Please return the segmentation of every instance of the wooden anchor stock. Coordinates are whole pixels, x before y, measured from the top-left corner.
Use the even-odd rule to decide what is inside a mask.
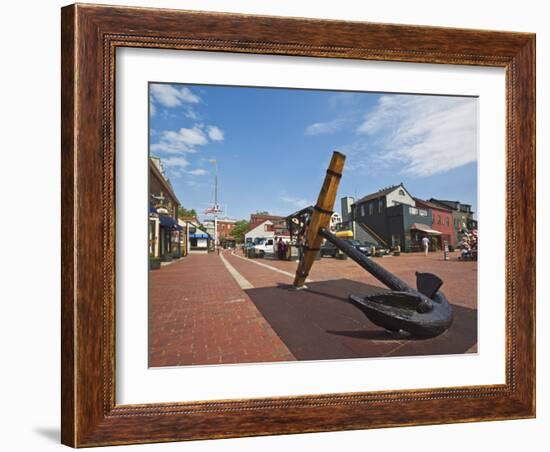
[[[294,281],[294,286],[298,288],[303,287],[314,261],[317,252],[319,252],[323,238],[319,234],[319,230],[329,226],[337,193],[340,180],[344,166],[346,156],[338,152],[334,151],[316,204],[314,208],[309,222],[300,260]]]

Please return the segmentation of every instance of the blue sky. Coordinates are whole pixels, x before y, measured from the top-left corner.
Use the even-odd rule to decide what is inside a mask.
[[[470,203],[476,211],[477,175],[477,103],[476,98],[307,90],[150,83],[150,153],[161,158],[166,172],[183,206],[196,209],[200,216],[213,200],[214,167],[210,160],[216,159],[219,170],[219,202],[233,219],[248,219],[251,213],[264,210],[274,214],[286,215],[315,202],[333,150],[338,150],[347,155],[344,175],[341,181],[335,210],[339,211],[341,196],[363,196],[390,185],[402,182],[413,195],[425,199],[432,197]]]

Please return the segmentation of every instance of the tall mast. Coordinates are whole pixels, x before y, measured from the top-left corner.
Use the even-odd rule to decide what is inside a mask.
[[[213,165],[214,163],[215,169],[215,183],[214,206],[214,246],[215,250],[217,250],[218,242],[218,232],[217,228],[218,226],[217,222],[218,210],[218,173],[217,160],[212,160]]]
[[[216,209],[217,211],[218,201],[218,170],[217,163],[214,159],[215,171],[215,193],[214,206]]]

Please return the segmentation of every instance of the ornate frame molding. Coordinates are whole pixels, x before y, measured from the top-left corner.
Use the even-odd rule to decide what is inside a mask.
[[[62,442],[73,447],[336,430],[534,417],[535,413],[535,37],[531,34],[287,18],[85,5],[77,4],[62,8]],[[273,398],[122,406],[115,404],[115,134],[115,111],[114,98],[116,54],[117,47],[137,47],[268,54],[504,67],[506,71],[507,144],[506,384],[500,385]],[[518,236],[526,247],[517,249]]]

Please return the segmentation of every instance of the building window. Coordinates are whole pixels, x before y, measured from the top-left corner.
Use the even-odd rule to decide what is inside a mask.
[[[373,213],[373,209],[374,211],[373,206],[374,202],[370,202],[372,203],[369,203],[369,215],[372,215]]]
[[[400,196],[405,196],[405,193],[403,189],[400,189],[398,193]]]
[[[436,217],[438,218],[438,222],[436,223],[441,224],[441,216],[439,215]]]
[[[419,215],[422,216],[428,216],[428,211],[423,209],[419,209],[418,212]]]
[[[409,207],[409,214],[414,215],[418,215],[418,209],[414,207]]]
[[[449,226],[449,219],[447,216],[445,219],[445,225],[448,226]]]
[[[383,209],[383,205],[384,201],[383,199],[379,199],[378,206],[378,212],[381,213]]]

